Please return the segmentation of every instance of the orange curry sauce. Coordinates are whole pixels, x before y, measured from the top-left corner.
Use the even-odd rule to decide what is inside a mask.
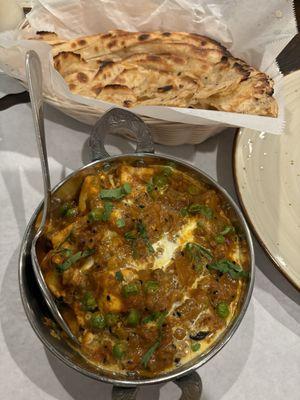
[[[64,316],[73,332],[81,342],[81,351],[86,358],[101,368],[143,376],[153,376],[182,364],[209,348],[234,317],[247,275],[248,263],[246,240],[237,233],[231,221],[229,207],[221,195],[207,184],[197,180],[176,169],[174,165],[139,165],[119,162],[108,168],[98,169],[95,173],[84,178],[79,193],[73,201],[57,203],[52,211],[52,217],[46,232],[46,251],[43,258],[42,267],[46,282],[52,293],[60,302]]]

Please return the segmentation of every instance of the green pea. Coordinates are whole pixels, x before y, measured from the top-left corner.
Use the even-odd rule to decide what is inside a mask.
[[[226,302],[220,302],[219,304],[218,302],[216,309],[217,313],[220,317],[224,319],[228,317],[229,315],[229,308]]]
[[[195,186],[189,186],[188,189],[189,194],[193,195],[197,195],[199,192],[198,188]]]
[[[140,291],[138,285],[134,283],[130,283],[122,287],[122,295],[123,293],[124,297],[128,297],[133,295],[137,295],[139,292]]]
[[[117,220],[116,223],[117,227],[121,228],[125,227],[125,220],[122,218],[121,218]]]
[[[93,222],[96,221],[101,221],[102,219],[103,214],[103,210],[99,208],[95,208],[89,212],[88,216],[88,220]]]
[[[71,206],[70,207],[70,203],[67,202],[67,203],[62,204],[59,209],[59,212],[61,216],[65,216],[66,214],[66,213]]]
[[[77,209],[75,208],[70,208],[66,211],[65,216],[70,218],[71,217],[75,217],[77,214]]]
[[[200,343],[192,343],[191,345],[191,349],[194,353],[195,352],[199,351],[201,346],[200,347]]]
[[[134,326],[138,325],[140,318],[140,314],[137,310],[131,309],[127,317],[127,321],[128,325],[133,326]]]
[[[82,303],[83,307],[86,311],[92,311],[97,307],[97,303],[95,299],[95,298],[91,292],[86,292],[83,297]]]
[[[92,328],[96,330],[100,330],[104,328],[105,328],[106,325],[104,316],[101,313],[97,312],[95,313],[93,313],[90,319],[90,324]]]
[[[146,281],[144,285],[145,289],[147,293],[153,293],[157,292],[157,291],[159,288],[159,283],[158,281],[148,280],[150,281]]]
[[[118,323],[120,316],[118,313],[107,313],[105,316],[105,321],[106,325],[110,327],[116,325]]]
[[[225,239],[223,235],[218,235],[215,237],[215,241],[219,244],[223,244],[225,241]]]
[[[114,345],[112,351],[114,358],[119,359],[123,358],[123,357],[125,353],[124,347],[123,345],[119,343]]]

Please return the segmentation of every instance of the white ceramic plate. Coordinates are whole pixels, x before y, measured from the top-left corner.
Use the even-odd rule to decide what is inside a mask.
[[[289,280],[300,290],[300,71],[296,71],[284,78],[284,86],[286,113],[286,123],[285,134],[281,135],[266,134],[248,129],[241,129],[236,136],[234,151],[234,175],[239,198],[245,213],[257,237],[276,265]]]

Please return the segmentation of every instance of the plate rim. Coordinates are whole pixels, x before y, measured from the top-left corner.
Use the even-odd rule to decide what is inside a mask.
[[[255,227],[254,223],[248,212],[241,193],[237,176],[237,149],[238,145],[239,135],[243,128],[236,128],[233,144],[232,159],[232,169],[234,185],[237,195],[239,203],[242,209],[244,215],[254,235],[268,257],[272,263],[276,268],[290,283],[294,288],[300,292],[300,283],[296,282],[281,266],[272,254],[268,248],[265,242],[260,235]]]

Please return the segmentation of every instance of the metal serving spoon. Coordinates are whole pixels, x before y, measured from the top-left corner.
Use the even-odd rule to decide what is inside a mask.
[[[34,273],[42,293],[51,312],[56,321],[68,336],[77,344],[79,344],[78,340],[72,332],[61,314],[51,293],[44,279],[39,263],[36,252],[36,245],[38,240],[41,236],[43,234],[50,211],[51,191],[50,179],[47,155],[45,133],[44,127],[43,108],[42,81],[42,72],[40,60],[36,52],[31,50],[26,53],[25,65],[29,91],[32,108],[32,112],[38,149],[41,163],[43,179],[44,193],[44,198],[42,218],[40,226],[33,239],[31,249],[31,256]]]

